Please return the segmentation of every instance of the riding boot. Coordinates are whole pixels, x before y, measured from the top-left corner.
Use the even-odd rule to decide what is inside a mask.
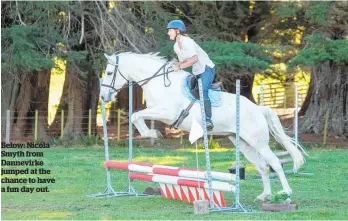
[[[204,104],[206,117],[206,126],[208,131],[212,130],[214,126],[211,120],[212,115],[212,111],[211,104],[210,100],[204,100]]]

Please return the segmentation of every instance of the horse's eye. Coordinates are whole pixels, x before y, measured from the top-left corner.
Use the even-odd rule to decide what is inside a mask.
[[[114,73],[112,72],[107,72],[107,75],[112,75]]]

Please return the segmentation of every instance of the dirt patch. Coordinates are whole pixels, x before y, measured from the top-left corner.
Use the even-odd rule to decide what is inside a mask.
[[[314,144],[318,146],[318,147],[339,148],[343,148],[348,149],[348,138],[346,137],[340,137],[329,133],[327,136],[326,141],[327,144],[325,146],[323,142],[324,140],[324,134],[320,135],[308,133],[300,133],[299,136],[299,140],[304,143]],[[294,116],[295,115],[286,113],[287,114],[279,115],[279,117],[282,123],[283,127],[287,129],[289,135],[293,135],[294,125]],[[300,124],[302,118],[301,115],[298,120]]]

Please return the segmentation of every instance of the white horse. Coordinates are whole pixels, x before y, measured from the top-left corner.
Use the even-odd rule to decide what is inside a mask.
[[[182,110],[186,108],[191,102],[187,97],[182,90],[182,86],[184,79],[190,74],[183,70],[176,72],[170,72],[167,77],[164,73],[171,64],[167,60],[154,54],[137,54],[128,52],[109,56],[104,54],[108,61],[100,93],[101,98],[106,102],[113,100],[114,101],[119,90],[128,86],[128,80],[138,83],[142,87],[146,101],[147,108],[135,113],[130,117],[132,122],[140,133],[142,137],[148,137],[157,138],[159,134],[157,130],[147,128],[144,120],[155,120],[164,122],[166,124],[171,125],[179,116]],[[278,117],[269,107],[261,106],[260,107],[241,95],[240,100],[240,150],[249,161],[256,167],[257,171],[261,174],[264,188],[262,194],[257,197],[257,200],[263,201],[271,199],[271,187],[267,165],[270,165],[278,175],[283,188],[282,193],[291,194],[292,192],[285,175],[279,159],[272,151],[269,146],[269,132],[278,140],[292,156],[295,170],[299,169],[304,163],[304,158],[298,147],[303,151],[301,146],[296,147],[292,139],[286,135]],[[214,124],[214,128],[208,134],[219,135],[226,135],[235,145],[235,136],[233,136],[236,130],[235,114],[236,114],[235,104],[236,98],[235,94],[222,92],[222,105],[212,108],[212,120]],[[186,131],[190,131],[192,121],[195,117],[197,122],[201,122],[201,114],[199,101],[192,106],[189,115],[183,121],[179,128]]]

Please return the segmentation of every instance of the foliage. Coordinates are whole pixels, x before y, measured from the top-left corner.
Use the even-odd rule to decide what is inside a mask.
[[[133,12],[137,17],[144,25],[144,29],[145,35],[154,39],[155,41],[155,47],[154,45],[155,50],[158,50],[166,45],[168,39],[166,30],[166,26],[169,20],[178,18],[177,16],[170,13],[168,9],[168,3],[164,2],[157,2],[146,1],[142,2],[133,2],[131,6]]]
[[[314,4],[313,5],[310,9],[305,12],[305,17],[311,25],[312,24],[322,24],[327,22],[326,15],[328,9],[330,5],[330,1],[322,2]]]
[[[49,69],[54,67],[54,62],[42,53],[41,49],[43,48],[42,42],[45,42],[45,38],[42,34],[42,30],[36,26],[25,26],[25,27],[16,25],[8,28],[3,28],[1,33],[2,37],[2,46],[3,50],[2,57],[2,73],[23,73],[35,71],[39,71],[43,69]]]
[[[330,61],[340,65],[348,65],[348,42],[347,38],[348,34],[348,27],[346,22],[348,18],[348,2],[320,2],[318,3],[308,3],[302,8],[306,9],[304,17],[308,23],[307,35],[304,39],[307,45],[289,62],[290,69],[298,65],[303,65],[312,66],[326,61]]]
[[[56,43],[62,39],[58,32],[57,24],[55,24],[55,14],[59,8],[64,7],[66,3],[44,2],[23,2],[14,4],[13,2],[7,2],[2,5],[2,22],[1,26],[2,32],[2,72],[5,73],[17,75],[21,75],[21,73],[29,73],[33,71],[39,71],[45,69],[49,69],[54,67],[54,63],[51,59]],[[19,21],[15,18],[18,16]]]
[[[313,35],[306,37],[305,40],[308,41],[308,47],[300,51],[300,53],[289,62],[289,66],[292,67],[299,64],[308,65],[314,65],[321,62],[330,61],[334,62],[338,64],[343,64],[348,63],[348,40],[343,39],[341,40],[334,40],[326,38],[320,34],[313,34]]]
[[[287,204],[291,202],[291,194],[282,193],[278,193],[274,195],[271,200],[271,203],[282,204]]]
[[[50,145],[54,147],[61,146],[67,147],[72,146],[87,146],[102,145],[103,142],[102,141],[99,136],[100,135],[85,135],[83,134],[71,140],[62,139],[61,137],[55,137],[51,138]]]
[[[208,53],[210,57],[217,66],[216,67],[218,74],[222,75],[224,73],[233,73],[234,75],[253,74],[257,72],[260,72],[268,68],[271,63],[271,58],[266,52],[266,48],[260,45],[252,43],[230,42],[206,41],[204,42],[200,42],[199,45]],[[165,55],[170,58],[175,58],[172,47],[173,47],[173,43],[169,42],[165,47],[161,48],[161,52]]]
[[[289,2],[286,4],[284,4],[280,2],[275,2],[273,8],[275,13],[280,16],[280,17],[284,19],[285,18],[295,17],[300,7],[297,2]]]
[[[106,51],[114,52],[121,49],[128,49],[132,48],[141,52],[146,52],[151,46],[151,40],[147,36],[143,38],[143,30],[139,30],[141,26],[134,22],[135,16],[128,10],[122,10],[127,8],[127,3],[116,4],[108,8],[104,2],[7,2],[2,4],[2,66],[2,71],[8,73],[22,73],[55,67],[52,59],[55,55],[73,64],[68,68],[73,68],[73,71],[79,71],[84,77],[87,71],[80,67],[84,60],[92,60],[96,62],[91,64],[91,68],[100,71],[101,69],[99,60],[103,60],[103,53]],[[135,36],[127,38],[128,32]],[[133,28],[132,24],[136,24]]]
[[[266,55],[264,47],[257,44],[249,43],[245,43],[235,42],[231,43],[227,42],[221,42],[211,41],[202,43],[202,48],[209,52],[211,57],[218,65],[218,67],[224,70],[229,70],[235,72],[255,72],[265,70],[269,65],[271,61],[269,57]]]
[[[212,139],[209,139],[208,143],[209,149],[217,149],[221,148],[221,147],[220,143],[216,140]],[[198,149],[205,149],[204,144],[203,142],[199,142],[197,146]]]

